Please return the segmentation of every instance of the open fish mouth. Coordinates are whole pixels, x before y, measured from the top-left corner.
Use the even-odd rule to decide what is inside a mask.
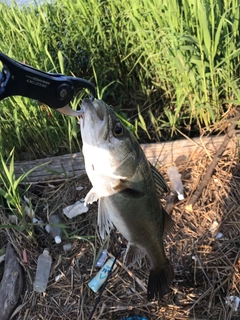
[[[95,136],[95,140],[98,141],[106,140],[106,139],[108,135],[108,115],[106,105],[103,101],[95,99],[93,102],[89,99],[84,99],[82,103],[81,110],[80,121],[79,121],[83,135],[84,139],[89,140],[89,135]]]
[[[83,126],[84,128],[85,117],[86,119],[86,114],[89,110],[89,112],[92,118],[96,121],[98,117],[98,120],[104,121],[106,114],[106,110],[105,106],[101,103],[99,103],[99,100],[96,100],[92,102],[90,99],[84,99],[82,103],[81,109],[80,116],[83,120]]]

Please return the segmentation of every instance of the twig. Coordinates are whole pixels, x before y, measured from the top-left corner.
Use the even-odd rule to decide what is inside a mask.
[[[230,140],[233,136],[235,134],[236,120],[235,120],[228,129],[227,133],[221,145],[215,155],[203,178],[201,182],[193,194],[186,207],[186,210],[192,211],[192,208],[199,198],[203,190],[207,185],[218,162],[220,158],[224,152]],[[238,117],[239,119],[239,113],[238,115],[237,119]]]

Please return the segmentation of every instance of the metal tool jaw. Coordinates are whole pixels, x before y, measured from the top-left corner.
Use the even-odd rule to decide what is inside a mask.
[[[0,51],[0,60],[3,64],[3,68],[0,74],[0,100],[4,99],[4,98],[17,95],[26,97],[37,100],[45,104],[61,113],[71,116],[77,116],[81,115],[81,111],[76,111],[70,108],[69,103],[80,90],[84,88],[89,90],[91,94],[90,100],[94,100],[96,96],[96,91],[94,85],[90,82],[84,79],[60,74],[50,73],[44,72],[22,63],[15,61]]]

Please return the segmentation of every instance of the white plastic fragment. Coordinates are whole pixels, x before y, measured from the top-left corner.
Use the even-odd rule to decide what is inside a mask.
[[[223,235],[220,231],[218,234],[217,232],[216,239],[219,239],[223,237]]]
[[[219,223],[217,221],[213,221],[212,225],[210,226],[209,230],[211,233],[213,238],[214,236],[217,240],[218,239],[222,238],[223,234],[221,232],[217,232],[219,227]]]
[[[0,257],[0,263],[4,261],[5,259],[5,254],[1,256]]]
[[[27,205],[25,205],[24,209],[26,214],[31,218],[34,218],[35,217],[35,213],[34,210]]]
[[[39,224],[37,225],[43,229],[44,227],[43,228],[44,224],[44,223],[41,219],[37,219],[35,216],[32,220],[32,222],[35,224]]]
[[[79,191],[83,190],[83,187],[81,186],[79,186],[75,188],[77,189],[75,190]]]
[[[214,220],[212,224],[209,229],[209,230],[211,233],[213,237],[214,237],[219,225],[219,224],[215,219],[215,222]]]
[[[63,246],[63,250],[66,252],[71,250],[72,248],[72,244],[70,243],[65,244]]]
[[[183,186],[181,179],[181,173],[180,175],[176,166],[170,166],[172,167],[168,167],[167,172],[170,182],[172,191],[176,192],[177,195],[179,200],[183,200],[184,199],[184,195]]]
[[[47,203],[43,208],[43,213],[47,211],[49,206]]]
[[[9,215],[8,217],[10,224],[17,225],[18,223],[18,217],[15,215]]]
[[[24,197],[23,197],[26,204],[24,208],[25,212],[30,218],[34,218],[35,217],[35,213],[32,207],[31,206],[30,200],[24,195]],[[29,206],[30,204],[30,208]]]
[[[29,199],[24,195],[23,197],[24,201],[28,204],[30,203]]]
[[[64,274],[60,274],[55,277],[55,282],[59,281],[60,279],[64,277]]]
[[[238,311],[238,309],[240,302],[240,298],[236,296],[230,296],[226,297],[226,304],[232,307],[236,307],[234,309],[234,311]]]
[[[49,233],[50,233],[51,228],[50,224],[48,224],[45,226],[45,230]]]
[[[69,218],[71,219],[83,213],[86,213],[88,210],[89,209],[88,206],[85,206],[83,201],[79,200],[81,201],[78,201],[72,205],[69,206],[63,209],[63,213]]]
[[[43,222],[35,217],[35,212],[32,207],[32,206],[29,207],[30,202],[28,198],[25,196],[24,195],[24,200],[27,204],[24,207],[25,213],[29,216],[27,217],[31,218],[33,223],[35,224],[39,224],[41,227],[41,225]]]

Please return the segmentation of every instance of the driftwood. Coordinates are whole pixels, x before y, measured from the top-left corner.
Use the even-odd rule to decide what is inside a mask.
[[[38,167],[29,175],[27,177],[26,181],[30,183],[36,183],[50,181],[59,181],[76,176],[79,176],[86,173],[83,156],[81,152],[73,154],[70,154],[62,156],[51,157],[32,161],[22,162],[15,162],[15,173],[17,177],[33,168]],[[201,153],[206,153],[206,148],[209,152],[213,151],[215,153],[224,140],[225,135],[221,135],[219,136],[189,139],[183,139],[171,142],[147,144],[142,144],[141,146],[146,155],[147,159],[153,164],[164,165],[173,163],[179,160],[184,161],[194,152],[200,156]],[[231,148],[233,142],[230,141],[229,146]]]
[[[218,162],[221,156],[222,156],[226,149],[228,144],[231,140],[235,133],[236,122],[233,122],[229,128],[228,129],[227,133],[224,138],[219,148],[215,154],[211,163],[202,179],[201,183],[200,183],[189,201],[187,206],[186,209],[190,211],[201,195],[204,188],[208,185],[209,181]]]
[[[17,256],[11,244],[8,242],[5,258],[5,262],[3,278],[2,278],[0,286],[0,320],[8,320],[15,309],[23,289],[23,273],[21,265],[18,263]]]

